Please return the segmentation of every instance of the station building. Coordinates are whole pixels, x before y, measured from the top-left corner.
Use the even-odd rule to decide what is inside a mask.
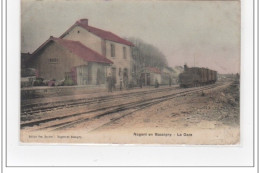
[[[61,80],[67,78],[72,78],[77,85],[86,85],[90,84],[94,85],[106,83],[106,78],[109,74],[115,79],[116,85],[120,85],[120,81],[124,81],[124,83],[128,83],[132,78],[133,60],[131,51],[133,44],[111,32],[96,28],[88,25],[88,19],[81,19],[74,24],[58,38],[51,37],[33,53],[26,67],[36,68],[38,75],[46,80],[52,80],[50,79]]]
[[[69,28],[66,32],[62,34],[60,38],[69,40],[80,41],[84,45],[104,56],[108,59],[114,63],[107,69],[107,75],[111,75],[116,81],[116,85],[119,85],[120,81],[121,80],[127,83],[132,79],[132,74],[133,60],[131,50],[134,45],[130,42],[122,38],[111,32],[90,26],[88,23],[88,19],[81,19]]]

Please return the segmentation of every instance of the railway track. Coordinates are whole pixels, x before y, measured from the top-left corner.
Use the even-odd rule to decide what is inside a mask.
[[[161,92],[170,91],[175,89],[177,88],[173,87],[171,88],[166,88],[151,90],[146,91],[142,91],[127,93],[122,94],[118,95],[109,95],[96,97],[80,99],[73,99],[64,101],[60,101],[48,103],[31,104],[21,105],[21,117],[28,115],[32,115],[37,113],[50,111],[59,109],[76,107],[84,105],[83,106],[97,103],[97,102],[101,103],[110,101],[111,100],[123,98],[128,98],[132,97],[141,96],[148,94],[152,94]]]
[[[98,121],[101,123],[94,123],[99,125],[95,126],[97,127],[92,127],[89,131],[95,130],[102,127],[112,123],[124,117],[146,108],[164,101],[194,93],[207,90],[223,85],[224,84],[216,84],[197,88],[191,88],[182,90],[178,92],[167,95],[156,97],[149,100],[141,100],[135,101],[128,103],[120,104],[113,106],[107,106],[100,108],[84,112],[67,115],[58,117],[54,117],[26,122],[21,122],[21,128],[25,128],[32,127],[33,130],[45,130],[49,131],[62,130],[73,127],[80,124],[85,123],[90,123],[94,121]],[[102,121],[99,120],[102,118]]]

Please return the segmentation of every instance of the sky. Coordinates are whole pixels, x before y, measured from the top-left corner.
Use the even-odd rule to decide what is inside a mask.
[[[51,36],[58,37],[62,34],[79,19],[86,18],[89,20],[89,25],[112,32],[122,37],[135,37],[155,46],[166,56],[170,67],[187,64],[189,66],[205,67],[216,70],[220,73],[235,73],[240,72],[240,1],[193,1],[185,0],[181,1],[167,0],[78,0],[22,0],[21,5],[21,52],[25,53],[28,52],[32,53],[36,49]]]

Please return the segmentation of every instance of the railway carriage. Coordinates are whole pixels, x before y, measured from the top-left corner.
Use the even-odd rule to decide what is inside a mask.
[[[186,64],[184,67],[184,72],[179,75],[179,81],[180,87],[195,87],[204,85],[211,84],[215,83],[217,80],[217,73],[216,71],[205,68],[193,67],[189,68]]]

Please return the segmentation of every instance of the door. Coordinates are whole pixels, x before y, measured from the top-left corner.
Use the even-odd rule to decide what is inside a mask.
[[[151,85],[150,74],[151,73],[147,73],[147,85]]]
[[[125,68],[124,67],[123,78],[124,87],[127,88],[128,84],[128,70],[129,69]]]
[[[114,82],[115,83],[116,83],[116,79],[117,81],[116,76],[116,68],[112,68],[112,78]]]

